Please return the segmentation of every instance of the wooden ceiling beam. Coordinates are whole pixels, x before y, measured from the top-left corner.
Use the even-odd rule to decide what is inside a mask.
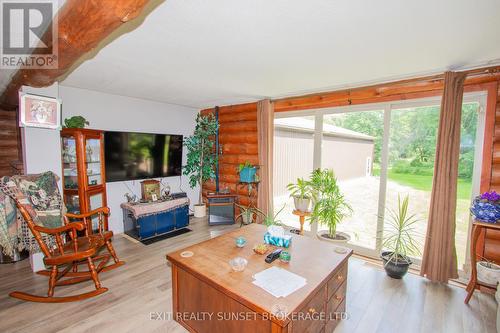
[[[51,85],[68,72],[71,68],[82,56],[95,48],[109,35],[123,24],[132,20],[139,15],[150,0],[124,0],[110,1],[88,0],[67,0],[58,12],[56,18],[58,25],[58,69],[20,69],[13,76],[0,98],[0,105],[5,109],[12,109],[18,106],[18,92],[22,85],[26,85],[34,87],[45,87]]]

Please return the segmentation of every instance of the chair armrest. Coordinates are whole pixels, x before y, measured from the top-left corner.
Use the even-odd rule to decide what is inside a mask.
[[[104,217],[109,216],[110,212],[109,207],[102,207],[91,211],[87,213],[79,214],[73,214],[69,213],[65,214],[64,219],[66,225],[70,224],[69,223],[69,219],[75,219],[79,220],[83,222],[87,225],[85,232],[87,236],[93,233],[92,226],[91,217],[98,215],[99,233],[104,233],[107,229],[107,224]]]
[[[85,225],[83,223],[77,222],[73,222],[71,223],[61,227],[55,228],[48,228],[36,225],[35,224],[34,229],[40,232],[53,235],[58,234],[72,230],[77,231],[75,230],[81,231],[85,229]]]
[[[103,213],[105,215],[109,215],[110,211],[108,207],[102,207],[91,211],[87,213],[77,214],[67,213],[66,212],[65,217],[75,219],[82,219],[90,217],[99,213]]]

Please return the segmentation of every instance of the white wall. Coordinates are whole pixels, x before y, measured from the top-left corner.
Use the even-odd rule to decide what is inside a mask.
[[[23,155],[24,169],[26,173],[31,174],[39,173],[51,170],[60,177],[62,172],[61,167],[61,150],[54,147],[60,147],[60,135],[58,130],[54,130],[28,127],[22,128],[21,132],[23,145]],[[57,83],[49,87],[43,88],[34,88],[25,86],[21,87],[23,92],[50,97],[58,97],[58,85]]]
[[[194,129],[196,115],[199,110],[192,108],[127,97],[68,87],[59,86],[59,97],[62,101],[62,119],[77,115],[85,117],[90,123],[89,128],[103,130],[173,134],[191,135]],[[130,191],[127,186],[137,195],[140,196],[140,181],[130,181],[126,182],[115,182],[107,184],[107,199],[111,212],[109,223],[110,229],[117,233],[123,232],[122,212],[119,204],[125,201],[124,194]],[[199,189],[190,189],[187,177],[170,177],[161,179],[164,184],[168,183],[174,193],[181,190],[186,191],[191,201],[191,205],[196,203]],[[61,170],[57,170],[59,175]]]

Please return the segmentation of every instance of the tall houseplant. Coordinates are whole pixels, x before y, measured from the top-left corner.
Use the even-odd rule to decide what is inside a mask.
[[[384,263],[384,268],[387,274],[392,278],[401,279],[407,272],[409,267],[412,263],[409,255],[418,255],[420,252],[418,245],[414,237],[415,235],[416,225],[419,221],[415,215],[408,212],[409,200],[409,195],[405,196],[403,201],[398,194],[398,206],[397,210],[391,209],[387,209],[389,216],[386,222],[387,227],[384,233],[382,247],[387,250],[381,253],[381,257]]]
[[[308,212],[311,201],[311,182],[307,181],[302,178],[298,178],[296,183],[291,183],[287,185],[287,188],[290,192],[290,196],[294,198],[294,205],[296,210],[304,212]]]
[[[212,114],[205,116],[198,114],[196,120],[196,126],[193,135],[186,138],[184,144],[187,149],[187,162],[183,169],[183,174],[189,177],[189,183],[191,188],[195,188],[199,184],[200,190],[198,203],[195,207],[195,217],[204,217],[206,214],[206,207],[203,202],[202,191],[202,186],[204,182],[215,178],[215,167],[217,160],[217,155],[214,149],[215,144],[214,139],[218,129],[218,122]]]
[[[337,232],[337,225],[346,217],[352,215],[352,209],[341,192],[333,171],[326,169],[317,169],[311,174],[310,184],[313,196],[313,207],[310,218],[310,222],[315,222],[328,227],[328,232],[321,231],[317,234],[319,238],[336,242],[347,242],[350,238],[348,234]]]

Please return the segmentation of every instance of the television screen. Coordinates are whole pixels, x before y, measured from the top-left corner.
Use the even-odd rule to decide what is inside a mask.
[[[131,180],[163,177],[176,176],[181,176],[183,136],[179,135],[152,134],[125,132],[105,132],[104,136],[105,142],[105,158],[106,180],[108,182]]]

